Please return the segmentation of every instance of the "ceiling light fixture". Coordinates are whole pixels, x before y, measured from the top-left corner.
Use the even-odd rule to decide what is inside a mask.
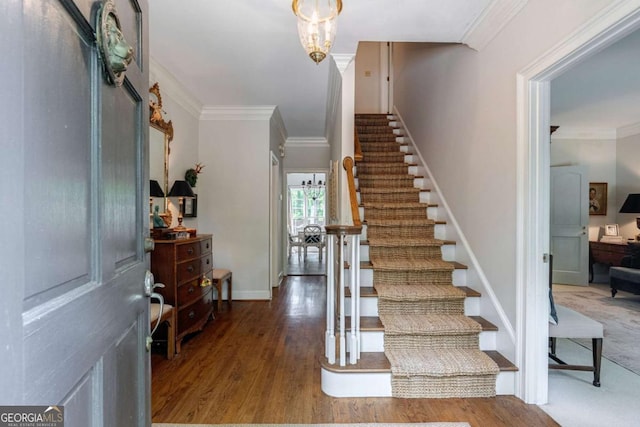
[[[292,6],[294,14],[298,17],[298,31],[301,43],[307,53],[314,62],[318,64],[326,57],[332,47],[336,32],[336,19],[342,9],[342,0],[293,0]]]
[[[311,198],[312,200],[316,201],[325,190],[325,186],[320,179],[316,184],[316,176],[317,175],[313,174],[313,181],[308,179],[308,182],[302,181],[302,186],[304,193],[307,198]]]

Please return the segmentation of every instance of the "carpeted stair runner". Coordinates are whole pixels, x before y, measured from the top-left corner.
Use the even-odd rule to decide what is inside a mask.
[[[356,163],[356,175],[367,231],[370,259],[374,272],[373,283],[378,296],[378,312],[385,331],[385,353],[391,364],[392,376],[392,392],[395,397],[438,398],[459,397],[495,397],[495,382],[499,367],[478,346],[481,325],[464,314],[465,292],[454,286],[452,282],[453,265],[442,259],[442,241],[434,238],[435,222],[427,217],[427,204],[420,202],[420,189],[414,187],[414,177],[408,174],[409,169],[386,115],[356,115],[356,128],[363,152],[363,160]]]

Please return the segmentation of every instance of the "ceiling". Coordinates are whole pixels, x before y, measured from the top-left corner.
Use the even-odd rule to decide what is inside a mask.
[[[324,137],[326,101],[329,76],[329,59],[317,65],[307,57],[298,39],[296,19],[291,8],[291,0],[149,0],[150,53],[152,58],[170,72],[204,106],[278,106],[290,138]],[[332,52],[354,54],[360,41],[460,42],[477,23],[482,14],[495,0],[344,0],[343,10],[338,19],[336,40]]]
[[[551,124],[560,126],[560,131],[569,128],[573,130],[614,130],[640,124],[640,31],[636,31],[569,70],[551,82]]]
[[[204,0],[150,0],[150,50],[152,58],[169,71],[204,107],[278,106],[290,138],[311,138],[324,137],[326,101],[329,75],[329,59],[316,66],[306,55],[298,39],[295,17],[292,12],[290,0],[240,0],[226,1]],[[569,70],[551,82],[551,123],[564,129],[615,129],[640,123],[640,31],[637,31]],[[355,53],[359,41],[461,42],[495,0],[344,0],[343,10],[338,19],[338,28],[333,53]]]

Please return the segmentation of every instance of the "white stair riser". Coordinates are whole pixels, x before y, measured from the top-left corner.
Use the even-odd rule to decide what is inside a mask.
[[[360,314],[364,317],[378,317],[378,310],[377,297],[362,297],[360,300]],[[480,316],[480,298],[476,297],[466,297],[464,303],[464,313],[468,316]],[[345,311],[347,316],[351,316],[351,300],[349,296],[345,300]]]
[[[429,181],[427,178],[421,177],[419,178],[414,178],[414,187],[423,189],[426,188],[430,188],[429,185]],[[356,188],[359,188],[359,182],[357,177],[356,176],[354,180]]]
[[[361,278],[360,283],[362,287],[373,287],[373,269],[360,269],[360,276]],[[452,277],[452,281],[454,285],[461,286],[466,286],[466,270],[462,269],[457,269],[453,271]]]
[[[430,203],[430,191],[421,191],[419,194],[419,202],[422,203],[426,203],[426,204]],[[356,194],[358,205],[362,204],[362,200],[361,193],[358,191]]]
[[[466,297],[464,303],[464,310],[466,315],[469,316],[476,316],[480,315],[480,298],[478,297]]]
[[[321,372],[322,391],[329,396],[338,397],[391,397],[391,372],[379,373],[357,373],[347,372],[341,373],[329,371],[322,367]],[[496,395],[511,395],[515,394],[515,372],[511,371],[504,371],[497,374],[496,385]]]
[[[384,331],[363,331],[361,334],[361,351],[366,352],[384,352]],[[497,333],[494,331],[482,331],[479,335],[479,348],[484,351],[495,350],[496,337]],[[349,346],[347,346],[348,353],[350,350]]]
[[[328,371],[323,368],[321,374],[322,391],[326,394],[333,397],[391,397],[391,373],[346,373]]]
[[[446,261],[455,261],[455,244],[446,244],[441,246],[442,258]],[[361,261],[370,261],[370,249],[369,245],[360,245],[360,257]]]
[[[360,299],[360,315],[363,317],[377,317],[378,315],[377,297],[366,297]],[[345,312],[346,316],[351,316],[351,298],[346,296],[345,301]]]
[[[456,245],[452,244],[446,244],[441,246],[442,259],[446,261],[452,261],[452,262],[456,260],[455,255],[455,251]]]
[[[427,218],[435,220],[438,220],[438,207],[436,206],[427,206],[425,210],[426,216]],[[359,213],[361,220],[366,220],[365,212],[364,207],[360,206],[359,209]]]
[[[435,224],[434,231],[434,237],[437,239],[446,240],[446,224]],[[368,225],[364,224],[362,225],[361,240],[366,240],[367,238],[367,226]]]

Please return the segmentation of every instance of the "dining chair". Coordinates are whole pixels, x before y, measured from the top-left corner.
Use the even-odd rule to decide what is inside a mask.
[[[319,252],[319,261],[322,262],[323,249],[325,245],[324,236],[322,232],[322,226],[313,224],[315,225],[308,225],[304,227],[303,234],[304,259],[306,262],[307,252],[308,247],[317,247]]]
[[[300,255],[301,251],[304,247],[304,243],[303,241],[298,234],[292,234],[290,230],[289,229],[288,236],[288,255],[290,258],[292,254],[292,250],[295,246],[298,257],[298,262],[300,259]]]

